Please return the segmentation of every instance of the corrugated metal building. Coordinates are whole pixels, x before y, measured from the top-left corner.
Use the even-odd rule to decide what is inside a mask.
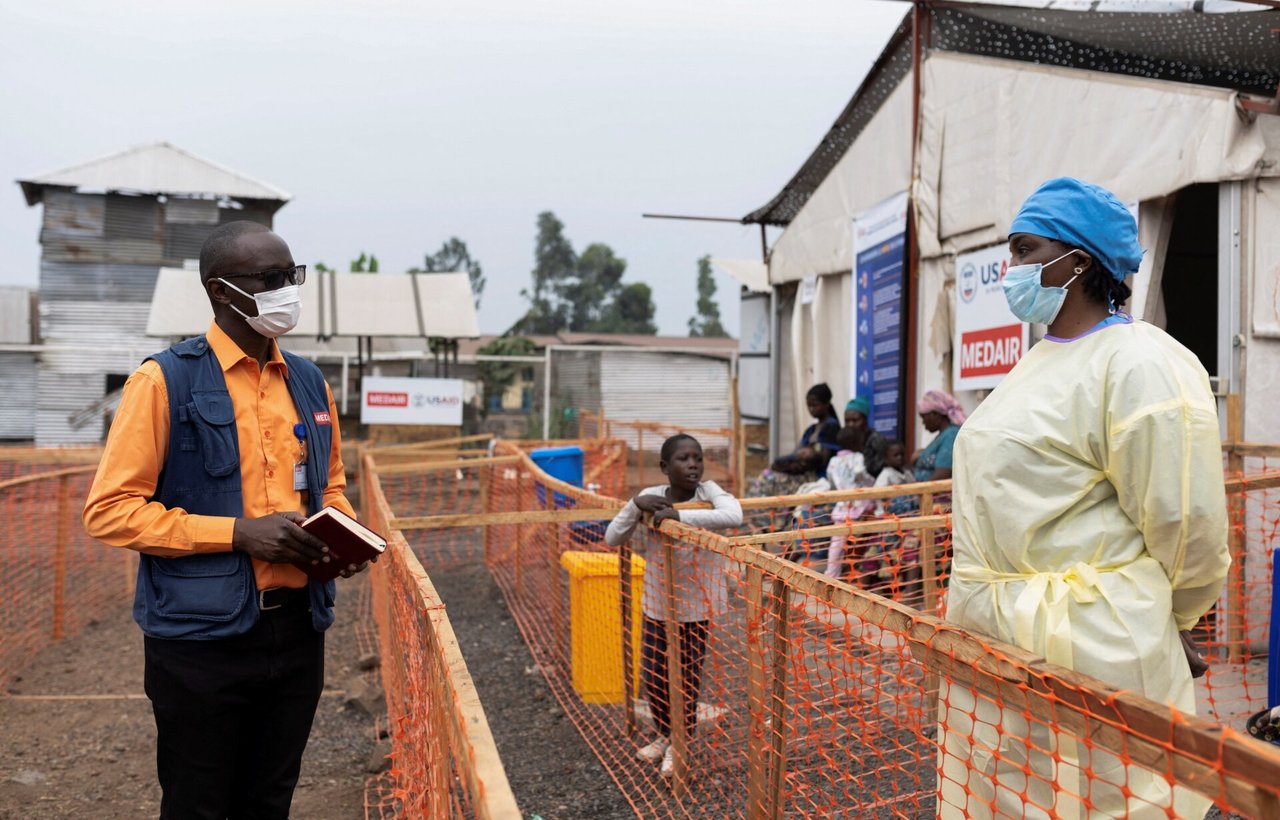
[[[30,352],[0,351],[0,440],[29,440],[34,437],[35,421],[31,411],[35,394],[36,374],[35,354]],[[0,345],[27,346],[35,341],[35,329],[32,320],[34,314],[35,292],[25,287],[0,287]]]
[[[734,339],[718,347],[707,346],[706,351],[668,348],[606,348],[596,351],[575,344],[551,348],[553,411],[556,404],[589,412],[603,411],[609,420],[657,422],[684,428],[730,428],[732,424],[732,400]],[[613,432],[633,447],[639,444],[633,432],[621,427]],[[656,450],[662,442],[658,437],[650,436],[645,439],[645,450]],[[723,446],[725,441],[703,437],[705,447]],[[701,340],[677,339],[685,343]]]
[[[197,258],[204,239],[220,223],[246,219],[270,226],[275,212],[289,200],[289,194],[164,143],[134,147],[107,157],[19,181],[29,206],[43,204],[39,306],[40,342],[59,351],[40,353],[35,383],[36,413],[26,406],[27,419],[34,417],[34,437],[38,446],[96,443],[105,436],[107,398],[158,344],[145,335],[149,306],[160,267],[182,267]],[[8,372],[0,364],[0,386]]]

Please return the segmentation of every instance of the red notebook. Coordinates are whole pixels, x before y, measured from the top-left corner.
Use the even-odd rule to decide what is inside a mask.
[[[327,581],[335,578],[351,564],[358,565],[380,554],[385,550],[387,543],[385,539],[334,507],[326,507],[300,524],[303,529],[320,539],[328,546],[330,559],[327,563],[313,564],[298,564],[299,568],[317,581]]]

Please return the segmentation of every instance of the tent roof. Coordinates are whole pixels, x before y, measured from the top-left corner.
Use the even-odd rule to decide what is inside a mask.
[[[770,292],[768,265],[763,261],[747,259],[734,259],[712,258],[711,263],[722,270],[750,291],[755,293]]]
[[[28,205],[35,205],[42,200],[44,188],[49,187],[202,197],[219,196],[283,203],[291,198],[287,192],[192,154],[166,142],[132,147],[114,154],[59,170],[19,180]]]
[[[367,337],[472,338],[480,336],[468,274],[464,273],[382,274],[339,273],[310,273],[301,290],[302,310],[298,325],[289,335],[296,337],[362,336]],[[213,316],[197,271],[163,268],[159,272],[149,312],[146,333],[151,336],[182,337],[204,333]]]
[[[1025,0],[1022,5],[977,2],[930,7],[931,49],[1168,81],[1220,87],[1253,94],[1274,95],[1280,85],[1280,53],[1274,32],[1280,25],[1280,10],[1261,9],[1247,13],[1202,13],[1196,4],[1167,1],[1144,6],[1155,11],[1106,11],[1028,7],[1036,4]],[[743,217],[743,222],[783,226],[789,224],[902,79],[909,75],[912,62],[909,13],[835,124],[788,184],[766,205]],[[1234,10],[1243,4],[1217,3],[1221,10]]]

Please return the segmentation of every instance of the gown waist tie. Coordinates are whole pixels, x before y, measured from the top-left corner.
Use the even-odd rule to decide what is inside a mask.
[[[1064,571],[1042,572],[1003,572],[980,566],[958,565],[953,567],[952,575],[955,579],[973,583],[1002,584],[1024,581],[1025,586],[1015,599],[1013,624],[1015,644],[1029,651],[1035,651],[1036,612],[1043,606],[1045,610],[1045,658],[1052,663],[1073,668],[1072,633],[1069,612],[1069,602],[1090,603],[1096,601],[1101,590],[1101,574],[1118,570],[1123,566],[1096,567],[1084,562],[1078,562]]]

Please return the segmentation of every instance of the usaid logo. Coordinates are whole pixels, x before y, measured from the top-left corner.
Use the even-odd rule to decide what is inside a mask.
[[[959,280],[959,294],[962,300],[966,303],[972,302],[976,295],[978,282],[977,268],[971,263],[966,263],[960,271]]]

